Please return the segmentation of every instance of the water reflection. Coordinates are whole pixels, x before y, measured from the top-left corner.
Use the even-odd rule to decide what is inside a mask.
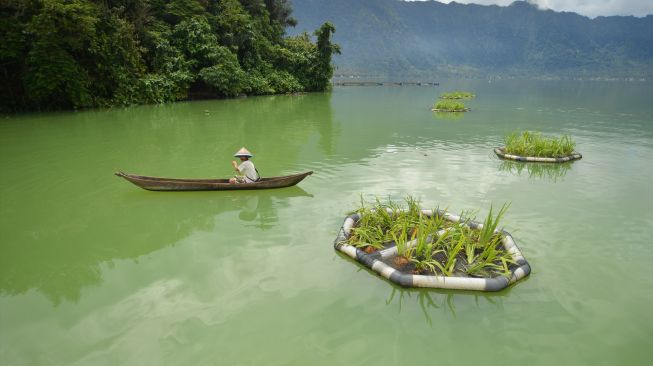
[[[125,258],[138,262],[142,257],[178,243],[196,231],[219,231],[224,225],[216,220],[216,216],[229,212],[257,230],[267,230],[279,225],[278,210],[289,207],[294,197],[313,197],[298,187],[267,191],[155,193],[143,191],[113,177],[110,173],[118,168],[143,174],[182,177],[221,177],[233,174],[229,163],[235,150],[244,144],[257,152],[257,166],[263,176],[282,175],[296,171],[301,161],[313,161],[333,153],[338,130],[332,126],[331,94],[316,93],[303,96],[273,96],[221,101],[205,101],[45,115],[24,115],[0,126],[0,166],[13,168],[0,189],[0,231],[4,233],[0,246],[0,295],[20,295],[32,290],[40,292],[56,305],[64,301],[79,302],[84,287],[100,285],[103,280],[103,272]],[[307,149],[307,141],[315,141],[319,150]]]
[[[229,176],[233,174],[229,163],[235,150],[245,145],[254,153],[257,167],[263,176],[273,176],[288,172],[293,163],[302,159],[301,153],[316,154],[312,151],[306,152],[306,142],[315,139],[322,155],[333,155],[339,130],[333,126],[330,94],[315,93],[307,95],[291,96],[268,96],[219,101],[182,102],[158,106],[146,106],[104,111],[89,111],[72,116],[73,123],[65,127],[70,128],[83,140],[76,149],[95,149],[98,144],[103,145],[100,153],[91,150],[86,153],[104,156],[114,161],[111,167],[146,175],[203,178]],[[67,148],[57,145],[48,151],[56,150],[60,155]],[[61,140],[56,136],[44,142],[47,146]],[[81,161],[88,155],[74,155]],[[105,136],[96,143],[99,136]]]
[[[399,312],[401,312],[403,303],[406,297],[411,298],[413,294],[417,295],[416,299],[425,318],[426,322],[430,325],[432,325],[432,318],[430,314],[431,309],[436,309],[450,312],[455,318],[455,307],[453,303],[453,294],[447,295],[447,299],[438,304],[436,300],[438,300],[439,294],[430,292],[426,290],[406,290],[393,286],[392,292],[386,301],[386,305],[390,305],[394,300],[395,296],[399,293],[397,297],[397,304]]]
[[[251,195],[239,199],[241,200],[240,204],[242,207],[238,216],[240,220],[245,221],[251,221],[255,220],[258,215],[259,203],[259,195]]]
[[[43,294],[57,307],[62,301],[79,302],[84,287],[102,284],[102,266],[114,267],[117,260],[132,259],[136,264],[141,257],[178,243],[196,231],[214,231],[219,223],[215,216],[228,212],[238,212],[241,220],[254,222],[254,226],[260,229],[269,229],[279,224],[278,209],[291,206],[291,200],[296,197],[313,197],[298,186],[282,189],[264,191],[156,193],[139,190],[127,189],[114,200],[111,208],[90,217],[85,215],[67,216],[68,230],[63,232],[56,230],[49,232],[44,230],[23,245],[20,251],[10,253],[12,260],[4,262],[0,279],[0,294],[18,295],[34,288]],[[61,255],[60,250],[66,246],[68,255]]]
[[[384,278],[379,276],[374,272],[343,253],[336,251],[337,255],[347,261],[359,268],[358,272],[365,272],[385,282],[391,287],[391,291],[385,302],[386,306],[396,306],[398,313],[402,312],[404,307],[408,307],[410,312],[414,304],[419,306],[426,322],[431,327],[433,323],[432,313],[436,311],[448,314],[455,319],[457,316],[457,308],[456,301],[461,302],[463,307],[485,308],[489,306],[493,308],[501,308],[503,305],[502,301],[496,300],[508,296],[513,287],[511,286],[499,292],[486,292],[455,290],[417,288],[404,288]],[[473,296],[474,301],[472,306],[469,298]],[[529,276],[521,281],[529,281]]]
[[[249,191],[234,198],[235,202],[240,209],[238,217],[241,221],[253,223],[247,226],[255,227],[264,230],[270,229],[277,225],[278,221],[277,209],[280,207],[288,207],[289,203],[285,200],[274,200],[275,194],[269,194],[262,192]],[[295,186],[294,187],[286,188],[283,193],[283,197],[312,197],[314,196],[299,187]]]
[[[536,179],[546,179],[555,182],[559,179],[562,179],[570,169],[573,162],[550,164],[552,163],[524,163],[504,160],[498,167],[499,171],[519,175],[519,176],[527,174],[529,178]]]
[[[495,299],[505,297],[510,289],[495,293],[491,292],[482,293],[450,290],[424,289],[408,289],[392,284],[392,290],[385,302],[389,306],[395,303],[400,314],[405,304],[409,306],[416,304],[420,307],[422,313],[427,324],[432,325],[432,312],[437,311],[443,312],[450,315],[454,320],[457,316],[456,309],[456,299],[460,299],[464,298],[466,305],[470,296],[474,296],[474,303],[476,308],[483,307],[482,300],[492,307],[502,307],[502,302]]]
[[[435,117],[440,120],[446,120],[455,121],[462,120],[464,117],[465,113],[463,112],[434,112]]]

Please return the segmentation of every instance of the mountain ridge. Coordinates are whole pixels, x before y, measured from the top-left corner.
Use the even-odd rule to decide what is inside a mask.
[[[523,1],[516,1],[507,6],[413,1],[409,2],[393,0],[293,0],[294,17],[298,20],[298,26],[287,30],[293,35],[311,29],[325,21],[331,21],[336,27],[334,41],[342,46],[342,55],[335,58],[336,74],[388,76],[415,76],[426,75],[471,77],[493,75],[540,77],[653,77],[653,17],[615,16],[590,18],[576,13],[539,9],[536,5]]]

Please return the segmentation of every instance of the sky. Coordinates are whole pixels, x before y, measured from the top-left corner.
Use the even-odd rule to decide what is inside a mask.
[[[589,17],[617,15],[632,15],[640,17],[653,14],[653,0],[530,0],[531,3],[537,3],[538,7],[558,11],[566,11],[575,12]],[[455,0],[459,3],[472,3],[484,5],[490,5],[494,4],[504,6],[511,4],[515,0]],[[439,2],[448,3],[453,2],[449,0],[438,0]]]

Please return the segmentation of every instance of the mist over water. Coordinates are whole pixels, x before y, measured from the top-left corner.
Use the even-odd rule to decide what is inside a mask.
[[[534,364],[642,364],[653,344],[651,310],[653,206],[653,108],[650,103],[651,83],[445,80],[437,86],[336,87],[332,93],[193,102],[108,110],[25,114],[0,120],[0,360],[10,365],[277,364],[348,364],[471,363],[502,364],[527,361]],[[428,207],[478,210],[479,217],[508,200],[512,204],[503,221],[534,270],[529,278],[499,293],[403,289],[386,282],[333,250],[332,243],[345,216],[362,198],[387,197],[399,200],[410,193]],[[163,193],[144,191],[112,175],[116,169],[139,174],[176,177],[231,177],[230,156],[243,145],[253,152],[257,168],[264,177],[314,169],[315,173],[293,188],[260,191]],[[518,128],[573,136],[584,159],[564,165],[527,165],[502,161],[491,153],[506,134]],[[429,109],[441,91],[472,90],[478,97],[466,103],[473,110],[463,115],[435,114]]]

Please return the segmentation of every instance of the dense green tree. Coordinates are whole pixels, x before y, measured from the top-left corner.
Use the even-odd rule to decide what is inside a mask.
[[[89,49],[94,38],[99,17],[96,8],[89,3],[81,0],[75,0],[66,2],[55,0],[45,0],[41,2],[40,11],[31,18],[26,29],[32,41],[31,48],[26,56],[26,65],[24,77],[24,85],[30,102],[41,107],[52,107],[60,105],[66,107],[78,106],[83,107],[92,105],[93,99],[90,89],[91,79],[87,69],[83,67],[90,57]]]
[[[133,24],[121,17],[122,13],[120,8],[103,8],[101,16],[101,21],[97,23],[96,33],[90,43],[89,56],[84,67],[88,71],[92,86],[93,105],[127,105],[140,98],[140,91],[138,87],[140,77],[146,70]]]
[[[246,88],[247,82],[245,73],[241,68],[235,55],[225,47],[221,46],[217,46],[212,51],[211,56],[213,59],[212,65],[201,69],[199,76],[205,83],[211,86],[221,94],[227,96],[237,96]]]
[[[0,111],[2,108],[11,110],[20,108],[27,105],[27,95],[23,85],[23,80],[25,69],[25,61],[30,41],[28,38],[27,23],[31,16],[29,7],[25,6],[24,1],[8,1],[0,4],[0,45],[0,101]]]
[[[313,65],[313,69],[309,81],[308,90],[323,90],[329,86],[330,79],[333,75],[333,67],[331,63],[331,58],[334,53],[340,54],[340,48],[338,45],[331,43],[331,37],[335,30],[334,25],[329,22],[325,22],[319,29],[314,32],[317,37],[317,45],[315,62]]]
[[[271,20],[284,27],[289,26],[293,27],[297,25],[297,20],[291,16],[292,12],[292,8],[290,4],[287,0],[265,0],[266,7],[270,15]]]
[[[176,24],[186,19],[196,16],[204,14],[206,10],[204,6],[197,0],[170,0],[165,6],[165,12],[164,19],[172,24]]]
[[[196,97],[231,97],[243,94],[264,94],[326,89],[325,76],[330,75],[330,53],[326,49],[338,49],[329,42],[333,27],[317,32],[317,45],[307,36],[285,38],[285,28],[296,24],[287,0],[3,0],[0,4],[0,101],[0,111],[32,109],[74,108],[168,102]]]

